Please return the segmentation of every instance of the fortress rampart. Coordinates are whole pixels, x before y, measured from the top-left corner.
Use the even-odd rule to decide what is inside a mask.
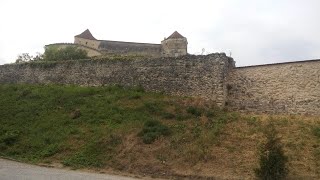
[[[36,63],[31,63],[4,65],[0,66],[0,84],[11,83],[50,84],[48,83],[61,84],[74,84],[88,86],[112,85],[116,84],[126,86],[141,86],[150,91],[164,92],[168,94],[184,96],[200,97],[214,102],[219,106],[224,106],[226,98],[226,88],[225,79],[229,70],[233,64],[233,60],[223,53],[221,54],[213,54],[205,56],[183,56],[175,58],[163,58],[140,60],[111,60],[107,61],[87,60],[80,60],[60,62]]]
[[[183,96],[199,97],[216,103],[218,106],[230,109],[248,112],[292,114],[301,114],[320,115],[320,60],[315,60],[275,64],[235,68],[233,59],[228,57],[223,53],[217,53],[203,56],[195,56],[191,55],[176,57],[165,57],[153,59],[137,60],[118,60],[102,61],[86,60],[57,62],[12,64],[0,66],[0,84],[15,83],[46,84],[52,83],[59,84],[74,84],[88,86],[112,85],[117,84],[125,86],[143,86],[146,90],[151,91],[164,92],[168,94]]]
[[[227,98],[227,106],[232,109],[246,111],[269,113],[307,114],[320,115],[320,60],[310,60],[306,61],[283,63],[235,68],[229,72],[229,76],[227,84],[228,93]]]

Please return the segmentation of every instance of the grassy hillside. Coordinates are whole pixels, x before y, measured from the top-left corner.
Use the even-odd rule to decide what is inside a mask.
[[[296,179],[318,179],[320,175],[320,118],[314,117],[247,115],[221,110],[206,102],[196,99],[169,96],[159,93],[144,92],[140,87],[128,89],[116,86],[110,87],[87,87],[47,85],[0,85],[0,155],[31,163],[60,164],[74,168],[89,168],[100,172],[110,170],[159,177],[201,178],[214,177],[229,179],[250,179],[254,177],[253,169],[258,166],[258,147],[265,140],[262,132],[270,121],[276,126],[285,148],[285,152],[289,158],[290,176]]]

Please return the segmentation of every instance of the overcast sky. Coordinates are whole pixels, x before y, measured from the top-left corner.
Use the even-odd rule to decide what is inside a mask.
[[[235,59],[237,66],[250,65],[320,58],[320,0],[193,0],[72,0],[0,0],[0,64],[14,62],[18,54],[26,52],[33,54],[37,52],[43,52],[44,45],[52,43],[65,42],[72,42],[75,35],[79,34],[88,28],[97,39],[106,40],[158,43],[176,30],[188,39],[188,52],[192,54],[200,54],[204,47],[206,53],[224,52]]]

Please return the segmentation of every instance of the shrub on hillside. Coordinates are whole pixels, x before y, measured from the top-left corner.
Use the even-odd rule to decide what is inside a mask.
[[[0,136],[0,143],[4,143],[6,145],[12,145],[18,140],[20,132],[19,131],[15,131],[15,130],[13,131],[9,131]]]
[[[320,138],[320,127],[317,127],[313,129],[313,131],[314,135]]]
[[[145,123],[143,128],[141,132],[138,134],[141,138],[142,137],[144,143],[146,144],[150,144],[154,142],[155,140],[161,136],[165,136],[170,135],[170,129],[166,126],[161,123],[161,122],[153,120],[150,120]]]
[[[50,47],[45,47],[45,51],[44,54],[37,53],[37,55],[35,56],[30,55],[29,53],[25,53],[19,54],[17,58],[15,63],[24,63],[28,62],[45,61],[56,61],[71,60],[88,59],[87,52],[84,50],[74,46],[68,46],[64,48]]]
[[[163,107],[157,102],[145,102],[144,104],[144,108],[149,112],[153,114],[161,113],[163,111]]]
[[[189,106],[186,110],[187,112],[197,117],[201,116],[202,112],[201,113],[201,109],[191,106]]]
[[[287,163],[288,159],[283,150],[283,146],[281,143],[280,139],[277,135],[277,133],[273,124],[269,124],[267,128],[266,129],[265,134],[267,139],[265,143],[260,147],[260,154],[259,163],[260,167],[254,170],[257,177],[258,178],[264,180],[278,180],[285,179],[288,173]]]
[[[15,62],[16,63],[23,63],[30,62],[39,61],[43,60],[43,54],[39,53],[36,54],[36,56],[33,56],[28,53],[21,53],[23,54],[19,54]]]

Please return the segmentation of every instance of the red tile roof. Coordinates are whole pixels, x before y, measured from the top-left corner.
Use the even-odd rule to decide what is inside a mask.
[[[89,30],[88,28],[87,30],[86,30],[80,34],[75,36],[76,37],[82,38],[85,39],[93,40],[97,40],[97,39],[93,37],[93,36]]]
[[[184,38],[181,34],[176,31],[174,33],[170,35],[167,39],[171,39]]]

